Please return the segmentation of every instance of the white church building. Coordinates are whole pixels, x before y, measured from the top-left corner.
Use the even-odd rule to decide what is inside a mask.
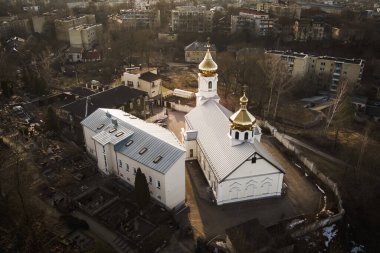
[[[103,173],[107,175],[113,174],[134,186],[135,177],[138,167],[145,174],[149,187],[151,197],[162,203],[169,209],[177,208],[183,205],[185,201],[185,149],[172,132],[156,124],[146,122],[121,110],[115,109],[105,109],[99,108],[81,122],[84,135],[86,148],[89,155],[96,159],[99,170]]]
[[[196,107],[185,116],[185,129],[183,129],[183,140],[186,150],[186,160],[196,159],[200,166],[218,205],[248,200],[278,196],[281,196],[284,174],[284,170],[281,166],[265,149],[261,143],[261,129],[256,123],[255,117],[251,115],[247,109],[248,100],[245,94],[240,98],[240,108],[235,114],[218,103],[220,99],[217,93],[217,83],[218,79],[217,66],[208,50],[203,61],[199,64],[198,85],[198,91],[196,95]]]

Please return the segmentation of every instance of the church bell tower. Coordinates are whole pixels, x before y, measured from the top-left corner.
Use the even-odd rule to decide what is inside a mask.
[[[205,56],[203,60],[199,65],[199,69],[200,73],[198,73],[198,91],[196,94],[196,106],[200,106],[209,100],[214,100],[219,103],[220,98],[217,93],[217,88],[218,74],[216,73],[218,66],[214,61],[211,55],[210,50],[210,42],[207,46],[207,51]]]

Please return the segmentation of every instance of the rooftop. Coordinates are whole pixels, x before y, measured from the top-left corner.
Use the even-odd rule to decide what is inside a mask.
[[[142,74],[141,74],[139,78],[140,79],[148,82],[152,82],[156,80],[160,79],[159,75],[155,74],[151,72],[146,72]]]
[[[99,108],[113,108],[129,103],[129,101],[135,98],[140,97],[147,96],[147,93],[145,92],[122,85],[115,88],[110,89],[88,96],[90,100],[88,103],[88,115],[90,114]],[[80,119],[84,119],[86,110],[86,102],[87,98],[85,97],[81,99],[69,104],[63,106],[61,109],[67,111],[71,112],[74,116]]]
[[[166,129],[155,124],[146,122],[120,110],[116,109],[109,109],[99,108],[80,123],[84,126],[95,132],[93,139],[97,141],[103,145],[110,144],[114,145],[114,149],[118,154],[122,154],[151,168],[161,173],[165,174],[174,163],[181,157],[185,150],[173,133]]]

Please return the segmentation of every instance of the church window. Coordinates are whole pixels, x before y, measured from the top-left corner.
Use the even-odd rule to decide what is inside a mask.
[[[248,132],[246,132],[244,136],[244,139],[247,140],[248,138]]]
[[[190,157],[193,157],[193,149],[190,149]]]
[[[235,132],[235,139],[239,139],[239,132]]]
[[[208,89],[211,90],[212,88],[212,82],[210,80],[208,83]]]
[[[152,180],[153,181],[151,176],[149,176],[149,184],[152,184]]]

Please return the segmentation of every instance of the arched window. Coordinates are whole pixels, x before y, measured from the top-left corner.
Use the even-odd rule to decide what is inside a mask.
[[[248,132],[246,132],[244,136],[244,139],[247,140],[248,138]]]
[[[212,88],[212,81],[209,81],[208,84],[208,89],[211,90]]]
[[[235,139],[239,139],[239,132],[235,132]]]

